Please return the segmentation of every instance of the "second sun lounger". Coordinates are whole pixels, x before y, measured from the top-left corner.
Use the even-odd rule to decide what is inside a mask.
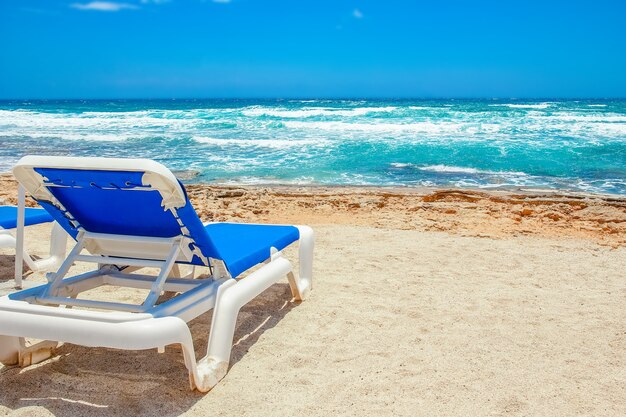
[[[58,268],[64,258],[67,244],[67,234],[56,222],[52,226],[49,257],[41,259],[34,259],[24,247],[24,231],[25,227],[54,221],[53,217],[42,208],[25,208],[24,188],[19,185],[18,190],[18,206],[0,206],[0,247],[14,248],[16,252],[14,280],[16,288],[22,288],[23,262],[27,264],[31,271],[49,270]],[[15,237],[10,231],[15,229]]]

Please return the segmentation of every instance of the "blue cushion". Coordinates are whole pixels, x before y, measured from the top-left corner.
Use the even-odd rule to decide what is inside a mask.
[[[271,247],[281,250],[299,239],[299,230],[293,226],[262,225],[227,223],[216,223],[205,226],[206,231],[211,240],[215,245],[218,254],[217,258],[224,261],[231,275],[235,277],[253,266],[266,260],[270,257],[270,251]]]
[[[44,178],[48,189],[63,207],[59,207],[51,202],[42,200],[38,201],[71,236],[76,238],[79,229],[97,233],[137,236],[168,237],[180,236],[183,232],[191,241],[190,246],[198,248],[206,260],[194,255],[190,263],[197,265],[207,265],[210,258],[223,260],[231,275],[235,277],[255,265],[270,258],[270,247],[280,250],[300,238],[298,229],[292,226],[256,225],[225,223],[212,224],[204,227],[185,192],[185,205],[173,211],[162,208],[162,197],[159,191],[143,184],[143,172],[81,169],[35,168]]]
[[[142,179],[143,173],[134,171],[116,171],[46,168],[35,168],[45,179],[45,184],[51,184],[47,188],[62,205],[65,211],[46,201],[38,201],[72,237],[76,238],[80,228],[91,232],[137,236],[164,237],[173,237],[181,235],[179,220],[187,229],[189,238],[193,240],[191,245],[199,248],[201,253],[206,257],[218,258],[213,244],[207,236],[200,220],[187,198],[185,206],[174,211],[164,210],[161,204],[162,197],[159,191],[143,184]],[[204,261],[195,256],[190,263],[198,265],[207,265]]]
[[[142,185],[142,172],[136,172],[38,168],[34,169],[47,179],[46,183],[56,185],[47,188],[63,206],[66,212],[56,209],[61,216],[68,217],[77,225],[91,232],[140,236],[171,237],[180,235],[180,228],[174,216],[161,207],[162,197],[158,191]],[[69,222],[65,224],[73,229],[67,231],[74,237],[77,233],[76,227]],[[128,192],[129,189],[139,189],[146,192]],[[46,209],[55,208],[48,205],[43,205]]]
[[[25,226],[28,226],[52,221],[54,220],[51,215],[44,210],[39,208],[25,208]],[[17,207],[13,206],[0,206],[0,228],[7,229],[12,229],[17,227]]]

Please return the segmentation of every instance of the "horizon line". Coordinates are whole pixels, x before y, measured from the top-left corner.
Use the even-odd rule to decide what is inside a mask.
[[[570,96],[556,97],[542,96],[534,97],[368,97],[364,96],[326,97],[290,97],[285,97],[116,97],[64,98],[0,98],[0,101],[127,101],[138,100],[171,101],[182,100],[180,101],[203,100],[290,100],[394,100],[498,100],[531,100],[535,101],[546,100],[626,100],[626,96],[604,97],[597,96],[581,97]]]

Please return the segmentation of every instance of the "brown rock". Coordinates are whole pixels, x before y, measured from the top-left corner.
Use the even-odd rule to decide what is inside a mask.
[[[227,190],[217,194],[217,198],[225,198],[240,197],[244,195],[246,191],[240,190]]]

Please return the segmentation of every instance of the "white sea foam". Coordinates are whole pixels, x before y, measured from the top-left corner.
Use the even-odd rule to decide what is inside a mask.
[[[44,138],[74,140],[103,141],[122,141],[132,139],[149,139],[157,137],[188,137],[199,129],[209,127],[217,122],[211,120],[205,120],[199,117],[205,115],[204,109],[200,115],[194,115],[192,111],[165,111],[147,110],[127,112],[94,112],[72,113],[52,113],[21,110],[8,111],[0,109],[0,135],[7,138],[14,137],[28,137],[38,139]]]
[[[572,122],[595,123],[601,122],[608,123],[626,123],[626,115],[615,113],[608,113],[599,115],[597,114],[585,114],[565,112],[559,112],[547,117],[551,120],[556,120]]]
[[[605,104],[588,104],[587,107],[597,107],[599,108],[608,106]]]
[[[118,113],[98,112],[74,113],[70,114],[22,111],[10,111],[0,110],[0,126],[36,129],[34,128],[51,129],[88,129],[92,131],[96,129],[129,129],[177,127],[185,126],[192,127],[196,119],[185,119],[175,118],[153,117],[152,113],[147,111]]]
[[[553,103],[544,102],[543,103],[531,104],[511,103],[493,104],[489,104],[490,107],[505,107],[517,109],[545,109],[553,105],[551,104]]]
[[[473,168],[466,167],[450,166],[440,164],[436,165],[417,167],[420,170],[425,171],[445,173],[461,173],[474,174],[478,174],[483,173],[481,174],[493,173],[490,171],[483,171]]]
[[[78,141],[82,140],[87,141],[110,142],[117,142],[135,139],[144,139],[147,137],[132,133],[125,134],[113,133],[88,133],[52,132],[31,132],[20,130],[13,131],[9,130],[4,132],[0,132],[0,139],[12,139],[18,137],[28,137],[34,139],[58,139],[74,141]]]
[[[435,122],[427,121],[411,123],[351,123],[336,121],[318,121],[314,122],[294,121],[285,121],[284,126],[293,129],[317,131],[355,132],[372,133],[417,133],[434,135],[460,133],[472,135],[478,132],[486,132],[493,133],[497,132],[500,128],[499,124],[487,123],[451,122],[447,121]]]
[[[211,145],[227,147],[230,146],[249,147],[281,149],[306,146],[325,146],[329,141],[322,140],[304,139],[293,140],[283,139],[244,139],[222,138],[216,138],[201,136],[193,136],[193,139],[198,142]]]
[[[241,176],[214,181],[215,184],[222,185],[294,185],[312,185],[316,183],[313,177],[298,177],[291,179],[274,178],[266,176],[261,177],[251,176]]]
[[[605,141],[601,139],[608,139],[608,138],[621,140],[626,142],[626,124],[618,124],[604,123],[596,126],[595,131],[603,136],[603,138],[595,138],[598,140],[598,144]]]
[[[622,189],[626,189],[626,180],[622,179],[611,179],[605,179],[593,181],[588,181],[578,180],[576,183],[576,187],[583,191],[588,192],[599,193],[597,192],[606,193],[613,193],[617,190]]]
[[[410,168],[425,171],[443,173],[452,173],[481,175],[495,175],[518,176],[527,176],[529,175],[523,172],[507,171],[500,171],[484,170],[468,167],[450,166],[442,164],[424,166],[408,163],[391,163],[390,165],[395,168]]]
[[[626,140],[626,115],[614,113],[609,113],[604,115],[592,114],[584,114],[568,112],[560,112],[549,116],[529,115],[524,121],[523,130],[518,132],[518,136],[522,135],[525,131],[529,133],[535,132],[542,133],[552,132],[561,136],[569,136],[585,138],[589,141],[597,140],[600,142],[604,142],[608,140]]]
[[[254,106],[243,110],[242,112],[245,116],[252,117],[267,116],[285,118],[303,118],[319,116],[333,116],[350,117],[361,116],[373,113],[393,112],[398,108],[392,106],[382,107],[361,107],[350,109],[340,109],[329,107],[304,107],[300,109],[280,109]]]

